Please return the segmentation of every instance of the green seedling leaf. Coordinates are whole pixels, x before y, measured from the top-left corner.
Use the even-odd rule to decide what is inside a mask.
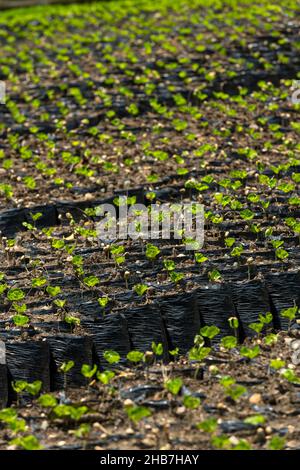
[[[164,260],[163,262],[164,266],[167,271],[171,271],[175,270],[175,262],[171,260]]]
[[[195,253],[195,261],[200,264],[203,263],[208,260],[208,258],[202,254],[200,253]]]
[[[197,428],[207,433],[212,434],[215,432],[218,426],[217,419],[213,418],[209,418],[197,424]]]
[[[32,281],[32,287],[37,288],[42,287],[47,283],[47,279],[43,278],[34,278]]]
[[[256,322],[250,324],[247,326],[258,334],[260,334],[264,327],[264,323],[259,322],[254,323]]]
[[[265,424],[266,420],[266,418],[262,415],[254,415],[247,417],[244,421],[244,423],[249,424],[256,426]]]
[[[209,354],[211,350],[211,348],[207,347],[200,347],[196,346],[192,348],[191,348],[188,355],[189,359],[189,360],[194,361],[202,362]]]
[[[42,394],[38,399],[39,404],[43,407],[50,408],[52,408],[56,406],[57,404],[57,400],[53,395],[49,394]]]
[[[25,388],[27,393],[28,392],[29,394],[34,396],[38,394],[40,391],[42,387],[42,381],[38,380],[37,380],[32,383],[27,383],[26,388]]]
[[[43,449],[36,437],[32,435],[28,435],[30,436],[18,437],[10,441],[10,445],[13,445],[25,450],[30,451],[39,450]]]
[[[154,245],[151,244],[147,244],[146,249],[146,253],[145,251],[146,257],[152,261],[159,255],[160,251],[160,249]]]
[[[90,379],[96,374],[97,370],[97,365],[92,366],[94,367],[89,366],[91,365],[83,364],[81,368],[81,372],[84,377]]]
[[[243,345],[240,349],[240,354],[245,357],[246,357],[249,359],[253,359],[259,355],[260,353],[260,347],[257,345],[252,348],[244,346]]]
[[[25,295],[25,294],[21,289],[17,288],[12,288],[7,292],[7,296],[8,300],[13,301],[20,301],[24,299]]]
[[[72,361],[65,362],[60,366],[59,370],[65,374],[67,373],[74,367],[75,363],[75,362],[71,360]]]
[[[135,363],[141,362],[143,359],[144,355],[145,354],[139,351],[130,351],[126,356],[129,361]]]
[[[133,405],[133,406],[126,407],[126,412],[128,416],[129,419],[135,423],[139,422],[143,419],[148,417],[151,416],[151,412],[148,407],[142,406],[137,406]]]
[[[60,294],[61,292],[61,288],[58,286],[48,286],[46,287],[46,291],[50,296],[54,297]]]
[[[279,450],[283,450],[286,444],[286,441],[284,437],[277,436],[273,436],[270,440],[268,444],[268,449],[270,450],[274,450],[278,451]]]
[[[84,277],[83,281],[86,286],[91,288],[96,286],[100,282],[98,278],[95,276]]]
[[[112,371],[106,370],[102,372],[100,372],[98,371],[96,376],[99,381],[105,385],[109,384],[111,380],[115,377],[115,373]]]
[[[200,334],[204,337],[208,337],[206,338],[212,339],[217,335],[219,334],[220,330],[218,327],[211,325],[213,326],[205,326],[200,329]]]
[[[264,337],[264,343],[268,346],[270,346],[277,343],[278,339],[278,334],[271,333]]]
[[[287,309],[281,310],[280,315],[281,317],[286,318],[290,321],[294,320],[298,311],[298,307],[296,306],[288,308]]]
[[[18,380],[13,382],[12,383],[12,387],[15,392],[19,394],[19,393],[24,392],[27,386],[28,385],[26,381],[22,380]]]
[[[133,287],[134,291],[138,294],[136,295],[142,296],[146,293],[149,288],[149,287],[143,284],[137,284]]]
[[[170,379],[166,381],[164,385],[166,389],[167,390],[171,393],[176,396],[180,391],[183,385],[183,383],[182,379],[178,378],[173,378],[175,379]]]
[[[157,343],[153,342],[152,343],[152,349],[153,353],[157,356],[161,356],[163,353],[163,347],[162,343],[155,344]]]
[[[221,339],[221,344],[224,348],[228,349],[232,349],[236,347],[237,345],[237,338],[234,336],[226,336]]]
[[[119,362],[121,358],[118,352],[112,350],[108,350],[104,352],[103,356],[106,361],[110,364],[118,363]]]
[[[276,359],[272,359],[270,362],[270,367],[276,370],[277,370],[281,369],[285,367],[285,361],[278,358]]]
[[[199,407],[201,403],[201,402],[200,398],[192,396],[193,395],[185,395],[183,400],[183,404],[186,408],[191,409],[195,409]]]
[[[12,318],[14,325],[18,327],[22,327],[28,324],[29,322],[29,317],[25,315],[17,314],[12,317]]]
[[[72,316],[65,316],[64,321],[68,324],[69,324],[74,327],[80,325],[80,319],[76,317]]]

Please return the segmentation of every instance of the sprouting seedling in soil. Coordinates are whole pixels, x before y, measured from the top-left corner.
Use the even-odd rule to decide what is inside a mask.
[[[7,184],[0,183],[0,195],[2,192],[7,200],[8,200],[12,199],[14,194],[13,189],[11,185]]]
[[[260,352],[260,347],[257,345],[252,348],[246,346],[242,346],[240,349],[240,354],[250,360],[251,360],[259,356]]]
[[[221,344],[224,348],[229,350],[235,348],[236,348],[237,344],[237,338],[234,336],[226,336],[221,339]]]
[[[121,358],[119,353],[113,350],[106,350],[103,355],[104,359],[110,364],[114,364],[119,363]]]
[[[80,419],[89,411],[87,406],[77,406],[62,404],[60,404],[53,408],[53,414],[54,414],[59,418],[63,418],[69,420],[70,418],[73,420],[77,421]]]
[[[30,216],[33,222],[32,224],[28,222],[24,222],[22,223],[23,227],[27,228],[27,230],[31,231],[33,234],[34,236],[34,232],[37,230],[36,226],[36,222],[44,215],[40,212],[35,213],[37,214],[32,214],[32,212],[30,212]]]
[[[83,270],[83,260],[82,256],[78,255],[74,255],[71,260],[71,262],[75,272],[75,275],[76,273],[78,277],[79,276],[83,275],[84,271]]]
[[[61,293],[61,288],[58,286],[48,286],[46,287],[46,291],[51,297],[55,297]]]
[[[41,390],[42,386],[42,381],[38,380],[35,381],[31,383],[27,383],[26,388],[25,386],[25,391],[31,395],[34,396],[38,395]]]
[[[267,335],[263,338],[263,340],[265,345],[270,346],[271,346],[277,343],[278,339],[278,334],[271,333]]]
[[[179,273],[174,271],[168,271],[171,281],[175,283],[176,285],[182,281],[184,277],[184,275],[183,273]]]
[[[269,364],[269,369],[279,370],[284,368],[286,364],[285,361],[279,358],[275,359],[272,359]]]
[[[92,276],[85,277],[83,280],[84,283],[86,287],[92,288],[96,286],[96,285],[100,283],[100,281],[96,276],[90,275]]]
[[[196,409],[200,406],[201,402],[200,398],[190,395],[185,395],[183,401],[183,405],[188,409],[192,409],[190,410]]]
[[[259,314],[259,321],[265,325],[267,325],[271,323],[273,319],[273,316],[271,312],[267,312],[265,315],[261,314]]]
[[[169,354],[175,359],[179,354],[179,349],[178,347],[172,350],[169,350]]]
[[[218,423],[216,418],[209,418],[205,420],[204,420],[196,425],[197,428],[202,431],[207,433],[212,434],[216,431],[218,427]]]
[[[238,384],[237,385],[235,379],[229,376],[225,376],[220,379],[220,383],[224,388],[225,395],[230,397],[232,400],[236,402],[241,396],[247,392],[247,388],[243,386]]]
[[[53,408],[58,404],[57,400],[53,395],[49,394],[44,394],[40,396],[37,401],[42,407],[49,408]]]
[[[0,410],[0,422],[5,423],[9,423],[17,419],[17,411],[13,408],[9,407],[11,408],[4,408]]]
[[[124,257],[125,250],[124,246],[121,246],[111,245],[110,250],[110,252],[115,262],[116,267],[119,266],[125,262],[125,255]]]
[[[197,379],[201,365],[204,360],[209,354],[212,348],[201,346],[196,345],[190,349],[188,355],[189,360],[192,361],[196,361],[197,365],[195,371],[194,378]]]
[[[63,373],[64,377],[64,390],[66,393],[67,387],[67,375],[70,370],[74,367],[75,363],[75,362],[71,360],[67,362],[65,362],[60,366],[59,371]]]
[[[194,345],[199,348],[204,346],[205,345],[205,341],[203,336],[201,334],[197,334],[196,336],[195,334],[194,341]]]
[[[79,318],[70,315],[66,315],[64,318],[64,320],[66,323],[70,325],[72,333],[74,332],[74,329],[78,326],[80,326],[80,322],[81,323]]]
[[[264,425],[266,421],[266,419],[263,415],[259,414],[255,415],[249,416],[248,417],[244,419],[244,423],[254,425],[252,426]]]
[[[65,241],[61,239],[52,239],[51,246],[54,250],[62,250],[65,246]]]
[[[151,348],[156,359],[157,358],[162,357],[164,351],[162,343],[158,343],[152,342]]]
[[[244,249],[242,245],[237,245],[239,246],[235,246],[232,250],[231,249],[230,256],[235,257],[239,260],[244,251]]]
[[[146,193],[146,199],[150,201],[151,203],[156,197],[156,193],[151,191],[151,192]]]
[[[115,376],[115,372],[108,370],[106,370],[102,372],[98,371],[96,375],[97,379],[104,385],[108,385],[110,382]]]
[[[26,422],[24,419],[16,417],[12,418],[11,419],[7,421],[7,425],[12,434],[14,435],[25,432],[26,430]]]
[[[36,228],[35,224],[42,216],[43,218],[43,214],[41,212],[33,213],[30,212],[30,216],[34,224],[35,229]]]
[[[240,210],[240,215],[243,220],[248,221],[252,220],[254,218],[255,214],[256,213],[254,213],[249,209],[245,209],[241,211]]]
[[[275,250],[275,257],[282,261],[286,260],[289,256],[289,253],[283,248],[281,247]]]
[[[165,389],[171,393],[171,394],[177,396],[180,391],[183,385],[183,382],[181,378],[173,378],[175,379],[170,379],[165,382],[164,385]]]
[[[147,285],[143,284],[136,284],[133,288],[137,295],[141,297],[148,291],[149,287]]]
[[[17,406],[19,406],[20,402],[20,397],[22,393],[23,392],[25,391],[27,384],[27,382],[23,380],[18,380],[11,383],[13,390],[16,392],[17,396]]]
[[[296,316],[298,312],[298,307],[295,305],[296,306],[285,309],[281,310],[280,315],[282,317],[288,319],[289,322],[288,327],[288,331],[290,331],[293,320],[295,320]]]
[[[83,364],[81,368],[81,371],[82,375],[87,379],[88,383],[96,373],[98,368],[97,365],[91,366],[87,364]]]
[[[225,388],[230,386],[236,383],[236,381],[233,377],[226,375],[225,375],[221,377],[219,381],[220,385],[221,385]]]
[[[174,271],[176,266],[174,261],[172,260],[165,260],[163,261],[164,267],[168,272],[170,271]]]
[[[22,436],[15,438],[10,441],[10,445],[19,447],[23,450],[31,451],[36,450],[40,450],[43,448],[36,436],[32,435],[28,435],[26,436]]]
[[[73,435],[77,438],[82,439],[84,440],[83,445],[83,450],[85,450],[87,446],[88,442],[87,439],[91,431],[91,425],[87,423],[82,423],[77,429],[72,432]]]
[[[103,296],[97,299],[97,300],[100,307],[101,307],[103,316],[105,316],[105,309],[107,306],[110,300],[111,299],[107,296]]]
[[[262,331],[264,327],[264,323],[262,322],[252,322],[254,323],[250,323],[248,326],[251,330],[255,331],[258,336],[259,336]]]
[[[54,304],[56,308],[57,306],[58,314],[59,316],[62,321],[64,320],[66,314],[65,307],[67,301],[62,299],[56,299],[53,301],[53,305]]]
[[[211,444],[214,448],[222,450],[228,450],[232,447],[228,436],[226,435],[221,434],[221,435],[212,436],[211,439]]]
[[[47,283],[47,279],[41,276],[42,277],[32,279],[31,284],[33,288],[37,288],[44,287]]]
[[[150,416],[151,416],[151,412],[150,409],[144,406],[130,405],[125,408],[128,417],[132,422],[136,424],[141,421],[141,420]]]
[[[213,271],[208,272],[208,277],[211,282],[221,282],[222,280],[222,276],[218,270],[217,269],[211,270]]]
[[[275,435],[276,436],[272,436],[272,437],[268,443],[268,449],[271,450],[275,450],[277,451],[282,450],[285,448],[286,444],[286,439],[283,437]]]
[[[17,288],[11,288],[7,293],[7,299],[13,302],[15,302],[23,300],[25,296],[25,294],[21,289]]]
[[[198,253],[200,252],[194,254],[196,263],[201,264],[208,260],[208,258],[201,253]]]
[[[288,369],[283,369],[281,372],[281,376],[285,378],[289,382],[298,385],[300,384],[300,377],[297,376],[295,372],[291,369],[286,368]]]
[[[145,251],[146,256],[149,260],[154,261],[157,256],[159,255],[160,251],[160,249],[154,245],[150,244],[147,244],[146,247],[146,253]]]
[[[140,362],[142,362],[144,357],[144,353],[139,351],[133,350],[128,353],[126,357],[131,362],[137,364]]]
[[[12,307],[17,313],[17,314],[24,315],[27,310],[27,305],[24,303],[20,304],[14,303],[13,302]]]
[[[14,239],[8,239],[5,237],[1,237],[0,239],[4,248],[6,254],[6,258],[8,262],[9,263],[13,263],[14,265],[14,251],[16,244],[16,240]]]
[[[205,326],[200,329],[200,333],[203,337],[208,339],[211,342],[212,339],[220,333],[220,329],[216,326],[212,325],[211,326],[207,325],[208,326]]]
[[[12,317],[12,320],[15,326],[20,327],[24,327],[28,325],[30,320],[28,316],[27,315],[17,314]]]
[[[228,321],[230,328],[234,330],[234,334],[237,340],[238,340],[238,333],[239,325],[239,321],[237,317],[233,316],[228,319]]]

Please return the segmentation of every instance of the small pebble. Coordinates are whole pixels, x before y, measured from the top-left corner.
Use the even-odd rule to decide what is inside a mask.
[[[252,404],[258,404],[262,402],[262,397],[260,393],[254,393],[254,394],[250,396],[249,401]]]

